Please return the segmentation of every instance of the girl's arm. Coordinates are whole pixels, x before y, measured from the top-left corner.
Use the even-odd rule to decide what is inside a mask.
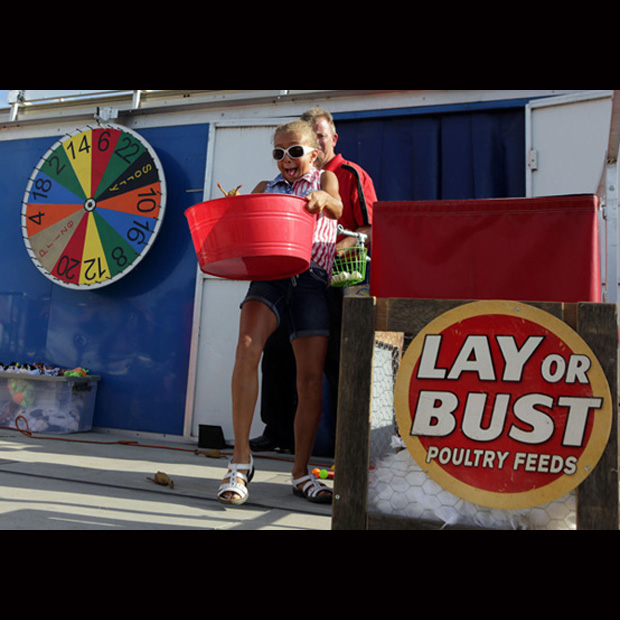
[[[252,193],[255,194],[259,194],[264,193],[266,188],[268,184],[268,181],[262,181],[262,182],[258,184],[258,186],[254,189]]]
[[[335,174],[329,171],[325,171],[321,177],[321,190],[312,193],[307,196],[308,202],[306,209],[312,214],[319,214],[323,212],[331,219],[337,220],[342,217],[343,209],[343,204],[339,192],[339,183]]]

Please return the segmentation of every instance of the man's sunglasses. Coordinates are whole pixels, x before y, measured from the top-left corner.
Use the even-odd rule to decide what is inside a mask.
[[[275,148],[273,151],[273,159],[276,161],[282,161],[286,155],[294,159],[299,159],[312,152],[316,151],[317,149],[306,146],[300,145],[296,145],[287,149],[281,148]]]

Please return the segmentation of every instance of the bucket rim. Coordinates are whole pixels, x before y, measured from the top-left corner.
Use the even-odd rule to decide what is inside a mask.
[[[295,195],[272,193],[262,193],[258,194],[251,194],[236,196],[230,196],[218,198],[201,202],[186,209],[185,213],[186,215],[191,212],[202,206],[209,204],[238,201],[250,199],[254,201],[260,201],[266,199],[272,200],[277,197],[277,198],[286,200],[287,202],[296,201],[301,205],[307,203],[307,199]],[[308,216],[313,216],[309,212]]]

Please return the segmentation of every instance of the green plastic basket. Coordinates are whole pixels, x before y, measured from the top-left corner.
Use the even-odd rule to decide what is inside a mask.
[[[360,285],[366,280],[367,267],[368,261],[368,252],[365,246],[356,246],[356,247],[339,250],[337,253],[334,265],[331,286],[335,288],[342,288]]]

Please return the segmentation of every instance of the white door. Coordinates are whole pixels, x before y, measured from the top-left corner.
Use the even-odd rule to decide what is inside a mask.
[[[528,157],[527,180],[527,197],[580,194],[596,194],[605,165],[609,136],[614,90],[602,91],[587,91],[583,93],[533,101],[527,106],[527,134],[526,138]]]
[[[527,178],[527,197],[580,194],[597,194],[606,168],[614,94],[614,90],[602,90],[533,101],[527,107],[526,137],[528,157]],[[616,286],[608,286],[608,280],[612,282],[617,279],[617,239],[618,231],[602,218],[602,211],[599,217],[600,228],[603,293],[605,300],[615,302],[618,298]]]
[[[223,428],[225,437],[230,442],[233,438],[231,407],[231,383],[238,332],[240,312],[239,306],[247,291],[249,283],[224,280],[198,273],[192,349],[186,416],[185,435],[192,438],[198,437],[200,425],[219,426]],[[254,125],[216,126],[212,128],[209,150],[205,200],[223,197],[217,183],[228,191],[242,184],[241,194],[251,193],[260,181],[273,179],[279,173],[271,157],[273,130],[287,119],[275,119],[264,125]],[[261,435],[263,428],[260,418],[260,409],[258,406],[252,436]]]

